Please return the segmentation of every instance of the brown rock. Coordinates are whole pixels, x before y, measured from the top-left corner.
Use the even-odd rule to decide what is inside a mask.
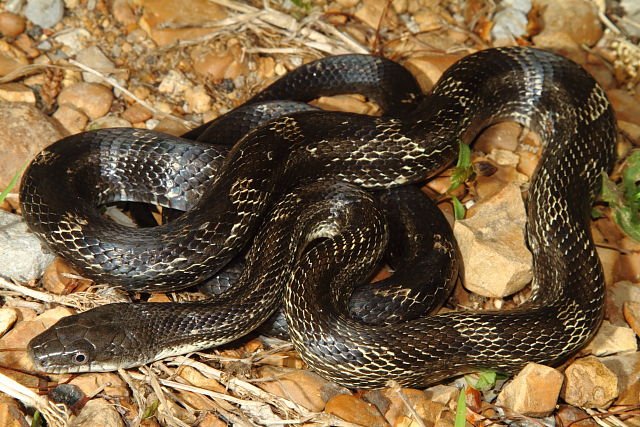
[[[556,413],[556,421],[560,427],[567,427],[571,426],[578,427],[597,427],[598,425],[587,413],[580,409],[569,405],[560,405]]]
[[[0,425],[4,427],[27,427],[29,425],[21,408],[17,401],[5,395],[0,395]]]
[[[519,140],[522,134],[522,126],[514,122],[502,122],[488,128],[480,134],[473,146],[474,149],[489,153],[494,149],[508,150],[513,152],[518,148]]]
[[[48,145],[64,136],[64,131],[59,124],[45,115],[34,106],[22,103],[12,103],[0,102],[0,127],[4,130],[0,134],[0,188],[6,188],[9,182],[24,164],[31,159],[41,150]]]
[[[90,46],[79,51],[76,55],[76,59],[78,62],[103,74],[108,74],[116,71],[115,65],[113,63],[102,51],[98,46]],[[84,72],[82,74],[84,82],[100,83],[102,81],[101,77],[95,75],[94,73]]]
[[[89,129],[99,129],[119,127],[131,127],[131,123],[125,119],[111,114],[100,117],[96,119],[91,121],[88,126]]]
[[[570,404],[586,408],[605,408],[609,406],[618,395],[618,377],[598,359],[590,356],[585,358],[579,359],[572,363],[565,371],[565,383],[562,392],[562,396],[565,401]]]
[[[4,307],[0,309],[0,337],[4,335],[15,323],[18,317],[18,311],[10,307]]]
[[[535,0],[535,5],[541,12],[541,17],[543,29],[538,35],[533,37],[534,43],[539,46],[538,39],[547,37],[551,34],[562,32],[570,36],[574,42],[589,46],[593,46],[602,36],[603,32],[602,25],[598,16],[597,6],[594,3],[587,0],[567,0],[559,2],[554,0]]]
[[[209,111],[211,108],[212,99],[208,94],[204,86],[200,85],[192,88],[187,89],[184,94],[184,98],[187,105],[187,111],[193,113],[200,114]]]
[[[92,396],[96,393],[97,390],[103,390],[99,393],[108,395],[112,397],[123,398],[129,397],[130,393],[127,385],[120,376],[114,373],[89,373],[79,375],[70,380],[69,383],[78,387],[85,395]]]
[[[113,94],[110,89],[100,84],[96,83],[78,82],[67,87],[62,90],[57,99],[59,105],[68,104],[82,111],[91,119],[95,119],[103,116],[110,110],[113,99]]]
[[[623,313],[626,320],[629,325],[634,331],[639,338],[640,336],[640,302],[625,302],[623,306]]]
[[[624,352],[637,350],[637,342],[635,334],[632,329],[626,326],[620,326],[612,325],[609,321],[604,320],[600,328],[593,339],[583,351],[588,354],[592,354],[596,356],[604,356]]]
[[[510,295],[522,289],[532,279],[532,257],[525,244],[524,235],[524,227],[526,220],[524,205],[519,188],[513,184],[509,184],[491,198],[475,205],[469,212],[470,218],[455,222],[454,231],[465,266],[464,273],[464,283],[466,288],[477,294],[490,297],[501,297]]]
[[[428,398],[424,391],[420,390],[406,388],[399,390],[388,388],[383,393],[390,403],[389,409],[385,411],[384,416],[391,425],[412,425],[418,421],[414,419],[415,415],[409,410],[404,400],[408,401],[411,408],[413,408],[420,419],[427,424],[430,425],[440,418],[441,412],[449,410],[445,404],[433,401]]]
[[[25,371],[33,371],[34,367],[30,359],[27,355],[26,350],[27,345],[30,339],[42,332],[47,328],[41,321],[24,321],[19,323],[10,331],[0,338],[0,366],[10,366],[16,369],[21,369]],[[2,349],[8,349],[3,352]]]
[[[135,24],[137,22],[137,18],[128,0],[114,0],[112,8],[112,12],[116,21],[123,25],[128,26]]]
[[[4,12],[0,13],[0,34],[6,37],[14,37],[22,33],[25,29],[26,20],[22,16],[9,12]]]
[[[438,80],[445,70],[462,57],[461,55],[447,54],[445,55],[440,55],[413,57],[404,62],[403,64],[416,78],[421,87],[425,92],[429,91]]]
[[[169,117],[165,117],[159,121],[157,125],[154,130],[172,135],[178,136],[183,134],[189,130],[184,124],[174,119]]]
[[[194,70],[200,74],[215,82],[225,79],[235,79],[240,75],[246,73],[247,69],[241,59],[243,55],[239,45],[235,45],[223,53],[212,52],[202,55],[193,52],[192,57]]]
[[[80,110],[70,105],[65,104],[60,106],[52,116],[59,121],[69,134],[75,134],[84,131],[89,120],[89,117]]]
[[[378,108],[372,104],[366,102],[362,99],[348,95],[335,95],[337,96],[325,97],[321,97],[311,103],[311,104],[328,111],[341,111],[352,112],[362,114],[373,114]]]
[[[626,323],[623,313],[623,306],[625,302],[640,302],[640,284],[627,281],[619,281],[608,286],[607,287],[607,297],[605,300],[605,316],[612,324],[619,325],[623,325]],[[598,251],[599,255],[602,252]]]
[[[92,399],[84,406],[80,413],[74,421],[73,425],[79,427],[124,427],[125,425],[114,405],[103,399]]]
[[[262,378],[269,377],[273,377],[277,379],[272,382],[266,382],[258,383],[259,387],[266,391],[282,397],[288,398],[300,405],[312,411],[320,411],[324,409],[327,402],[333,397],[340,394],[349,393],[347,389],[324,379],[317,374],[313,372],[305,370],[290,370],[268,366],[260,368],[259,373]]]
[[[387,8],[387,2],[383,0],[363,0],[360,8],[355,12],[355,16],[370,27],[376,29],[379,27],[386,27],[393,26],[397,21],[397,17],[393,8]]]
[[[31,104],[35,104],[36,99],[34,94],[32,90],[28,87],[22,84],[18,83],[6,83],[1,85],[0,86],[0,99],[10,102],[22,102]]]
[[[607,94],[616,112],[617,119],[633,123],[640,126],[640,103],[627,90],[621,89],[608,90]]]
[[[143,16],[138,24],[145,30],[158,45],[163,46],[181,40],[193,39],[213,32],[217,28],[205,28],[202,24],[219,21],[228,17],[222,7],[206,0],[194,0],[189,2],[189,7],[176,7],[175,2],[164,0],[140,0],[139,4],[144,8]],[[162,28],[171,26],[175,28]]]
[[[147,108],[141,105],[136,103],[127,108],[122,114],[123,118],[132,123],[144,122],[149,119],[153,116],[152,112]]]
[[[528,363],[514,378],[511,382],[506,385],[500,393],[497,401],[498,405],[506,407],[517,413],[529,416],[540,417],[546,416],[554,410],[563,382],[563,377],[561,373],[554,369],[546,366],[533,363]]]
[[[26,58],[22,59],[17,59],[11,56],[5,52],[0,52],[0,76],[4,76],[20,68],[26,64],[27,60]]]
[[[377,427],[382,427],[388,425],[384,417],[379,412],[374,405],[367,403],[352,395],[348,394],[340,394],[328,401],[325,408],[325,412],[336,415],[346,421],[364,426]]]

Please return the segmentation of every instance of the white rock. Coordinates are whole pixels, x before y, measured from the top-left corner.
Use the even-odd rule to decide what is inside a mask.
[[[12,214],[5,211],[0,210],[0,264],[2,268],[0,276],[10,280],[26,281],[41,276],[48,264],[52,262],[54,258],[53,254],[44,252],[42,242],[30,231],[21,216]]]
[[[604,356],[624,352],[637,351],[637,341],[633,329],[625,326],[617,326],[613,325],[606,320],[604,320],[596,335],[586,348],[585,350],[596,356]]]
[[[532,257],[525,244],[524,229],[526,218],[524,205],[519,188],[511,184],[506,186],[490,198],[475,205],[473,209],[473,215],[468,219],[456,221],[454,225],[454,233],[458,243],[464,263],[464,285],[471,291],[480,295],[491,297],[503,297],[521,290],[532,278]]]
[[[83,28],[76,28],[64,31],[59,34],[55,36],[55,40],[69,48],[69,54],[71,55],[75,54],[83,48],[91,38],[91,34],[87,30]]]
[[[24,11],[26,18],[33,23],[43,28],[50,28],[57,24],[63,17],[64,13],[64,4],[62,0],[28,0],[27,5]]]
[[[106,75],[115,71],[116,71],[115,65],[113,63],[97,46],[92,46],[83,49],[78,52],[76,56],[77,61],[89,67]],[[102,83],[103,80],[100,77],[88,72],[82,72],[83,80],[87,82]]]

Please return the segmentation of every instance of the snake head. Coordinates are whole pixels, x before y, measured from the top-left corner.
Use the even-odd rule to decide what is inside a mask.
[[[113,371],[119,368],[135,365],[138,360],[132,360],[128,348],[135,348],[130,335],[125,329],[128,324],[125,319],[126,304],[110,304],[105,306],[101,306],[85,312],[63,318],[51,327],[31,340],[28,345],[28,353],[37,370],[53,373],[63,373],[98,372]]]

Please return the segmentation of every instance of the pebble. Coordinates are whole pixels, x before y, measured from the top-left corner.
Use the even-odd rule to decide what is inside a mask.
[[[626,323],[623,312],[624,303],[629,302],[640,302],[640,284],[631,282],[626,280],[624,281],[619,281],[607,286],[607,294],[605,300],[605,318],[615,325],[625,325]]]
[[[18,318],[18,314],[16,310],[12,308],[8,307],[0,308],[0,337],[4,335],[14,324]]]
[[[143,122],[153,117],[153,113],[149,109],[137,103],[130,106],[122,113],[122,117],[128,121],[132,123],[138,123]]]
[[[91,121],[88,126],[89,129],[99,129],[119,127],[131,127],[131,123],[127,120],[123,118],[114,115],[108,114],[110,115],[103,116]]]
[[[636,405],[640,404],[640,352],[629,353],[599,358],[602,363],[618,377],[618,384],[619,396],[616,401],[616,405]]]
[[[64,5],[63,0],[27,0],[27,4],[24,13],[27,19],[33,23],[43,28],[51,28],[57,24],[63,18],[64,12]]]
[[[526,220],[525,210],[520,190],[516,185],[508,184],[492,197],[473,206],[469,213],[469,218],[454,222],[454,234],[458,243],[465,267],[464,272],[464,285],[470,292],[489,297],[504,297],[523,289],[532,278],[532,257],[526,246],[524,236],[524,228]]]
[[[398,390],[389,388],[384,390],[384,395],[389,402],[389,407],[384,413],[385,419],[392,425],[411,425],[418,422],[415,418],[415,415],[409,410],[408,405],[412,408],[420,419],[424,422],[430,425],[440,418],[441,412],[450,410],[444,403],[436,402],[429,399],[424,391],[415,389],[405,388]],[[405,403],[405,398],[408,403]]]
[[[136,17],[129,0],[116,0],[113,2],[112,11],[113,15],[117,22],[121,24],[127,26],[131,26],[137,23],[137,17]]]
[[[356,11],[354,15],[357,18],[373,29],[380,27],[384,28],[388,26],[394,26],[397,22],[397,17],[392,7],[388,9],[386,1],[380,0],[361,0],[361,6]],[[383,13],[385,14],[383,18]]]
[[[389,426],[387,422],[374,405],[367,403],[352,395],[348,394],[339,394],[328,401],[325,408],[325,412],[336,415],[346,421],[364,426],[375,427],[384,427]]]
[[[13,177],[26,162],[30,160],[45,147],[64,136],[64,131],[57,122],[44,114],[33,105],[22,103],[14,103],[0,102],[0,128],[4,129],[0,134],[0,188],[6,188]],[[14,187],[13,191],[18,191]]]
[[[104,399],[99,398],[88,401],[72,424],[77,427],[123,427],[125,426],[124,422],[115,408],[114,404],[110,403]]]
[[[261,378],[273,377],[278,379],[273,381],[257,383],[257,385],[264,390],[279,396],[287,398],[311,411],[322,411],[325,407],[326,403],[334,396],[344,394],[350,394],[346,388],[337,385],[321,377],[317,374],[313,372],[305,370],[291,370],[269,366],[264,366],[259,369],[259,374]]]
[[[87,43],[91,40],[91,33],[84,28],[76,28],[69,31],[62,32],[53,37],[56,41],[62,44],[67,48],[65,52],[70,56],[74,55],[79,51],[85,47]]]
[[[36,99],[34,92],[28,87],[20,83],[15,83],[10,83],[0,84],[0,99],[9,102],[21,102],[30,104],[35,105]]]
[[[9,12],[4,12],[0,13],[0,34],[6,37],[14,37],[24,32],[25,28],[25,20],[22,16]]]
[[[212,99],[208,94],[204,86],[203,85],[199,85],[192,88],[187,89],[184,94],[184,99],[187,105],[186,111],[190,113],[194,113],[199,114],[207,112],[211,109]]]
[[[116,68],[112,61],[96,46],[91,46],[81,49],[76,55],[76,60],[81,63],[105,75],[115,72]],[[87,72],[83,72],[82,74],[84,82],[97,83],[101,83],[102,79],[94,74]]]
[[[556,415],[557,424],[561,427],[598,427],[598,424],[584,411],[576,407],[564,404],[566,405],[559,405]]]
[[[607,408],[618,395],[618,379],[616,375],[601,362],[598,358],[591,356],[574,361],[565,371],[565,383],[562,392],[563,399],[569,404],[585,408]]]
[[[505,386],[498,396],[497,400],[497,404],[508,408],[517,413],[528,416],[539,417],[543,417],[549,415],[555,408],[561,389],[563,382],[563,375],[555,369],[534,363],[529,363]]]
[[[4,211],[0,211],[0,263],[3,267],[0,275],[8,280],[25,281],[37,278],[41,276],[45,269],[53,260],[54,256],[44,250],[41,242],[28,228],[21,216]]]
[[[603,356],[630,351],[637,351],[637,342],[635,334],[633,330],[627,326],[620,326],[612,325],[608,320],[603,320],[602,324],[600,328],[593,339],[583,351],[593,354],[595,356]]]
[[[144,0],[139,3],[143,9],[143,15],[138,23],[160,47],[182,40],[193,39],[207,35],[216,30],[216,28],[206,28],[202,24],[219,21],[224,19],[228,16],[223,7],[206,0],[190,0],[189,7],[176,7],[175,2],[163,0]],[[167,28],[168,24],[175,28]]]
[[[83,112],[91,119],[95,119],[103,116],[110,110],[113,100],[113,93],[109,88],[97,83],[77,82],[63,89],[58,96],[58,104],[61,105],[67,104],[76,108]]]
[[[639,338],[640,336],[640,302],[625,302],[623,306],[623,313],[626,320],[629,325],[634,331]]]
[[[127,385],[121,377],[117,374],[107,372],[109,373],[93,373],[77,375],[71,379],[68,383],[76,386],[86,395],[93,396],[97,390],[102,390],[100,394],[108,395],[112,398],[126,398],[130,396],[130,393]]]
[[[512,44],[518,37],[522,37],[526,35],[528,31],[528,14],[531,9],[531,0],[522,0],[518,1],[501,2],[498,7],[493,17],[493,26],[491,30],[491,36],[494,38],[496,46]]]
[[[246,73],[247,69],[241,60],[242,52],[239,45],[235,45],[223,53],[212,52],[202,55],[198,55],[194,52],[192,56],[194,70],[200,74],[216,82],[222,81],[224,79],[234,79],[241,75]]]
[[[88,116],[80,110],[68,104],[63,104],[54,112],[53,117],[58,120],[60,124],[64,127],[67,132],[71,135],[84,131],[89,121]]]

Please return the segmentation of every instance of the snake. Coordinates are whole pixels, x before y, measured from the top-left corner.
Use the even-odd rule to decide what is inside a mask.
[[[276,93],[292,81],[302,84],[300,102],[317,93],[315,85],[304,81],[309,76],[321,86],[338,77],[353,92],[363,87],[348,80],[352,73],[382,75],[399,91],[396,104],[390,103],[382,116],[323,111],[300,111],[273,118],[247,132],[218,160],[207,144],[166,136],[153,131],[108,129],[83,133],[60,140],[37,155],[24,175],[20,193],[22,212],[28,224],[45,242],[91,279],[111,282],[128,290],[159,291],[189,286],[220,270],[254,237],[248,257],[267,257],[243,273],[251,282],[278,281],[277,291],[263,295],[261,286],[237,291],[252,297],[246,300],[234,292],[216,302],[190,302],[177,307],[167,304],[110,304],[65,318],[31,341],[27,349],[37,368],[49,372],[80,372],[128,367],[229,342],[255,327],[256,319],[282,302],[293,346],[310,368],[331,381],[353,388],[381,388],[393,381],[404,386],[423,387],[456,375],[486,368],[511,375],[530,362],[557,365],[577,353],[594,335],[603,319],[604,275],[589,229],[591,207],[615,159],[616,124],[613,110],[603,89],[581,66],[556,53],[529,47],[506,47],[481,50],[461,58],[446,71],[427,95],[415,94],[412,75],[397,63],[369,55],[334,56],[305,65],[274,83]],[[533,258],[532,295],[527,302],[511,310],[457,311],[399,319],[381,324],[360,323],[345,313],[353,287],[369,277],[372,266],[379,265],[388,234],[383,212],[369,192],[421,183],[444,169],[455,159],[461,143],[470,143],[484,128],[501,121],[515,121],[539,134],[543,143],[543,153],[528,189],[526,235]],[[148,229],[129,229],[104,218],[94,205],[110,201],[134,199],[188,211],[170,223]],[[375,78],[372,98],[383,103],[388,87]],[[187,135],[194,140],[208,131],[205,125]],[[270,100],[269,89],[253,101]],[[119,177],[114,185],[98,177]],[[167,187],[161,194],[147,191],[160,186]]]

